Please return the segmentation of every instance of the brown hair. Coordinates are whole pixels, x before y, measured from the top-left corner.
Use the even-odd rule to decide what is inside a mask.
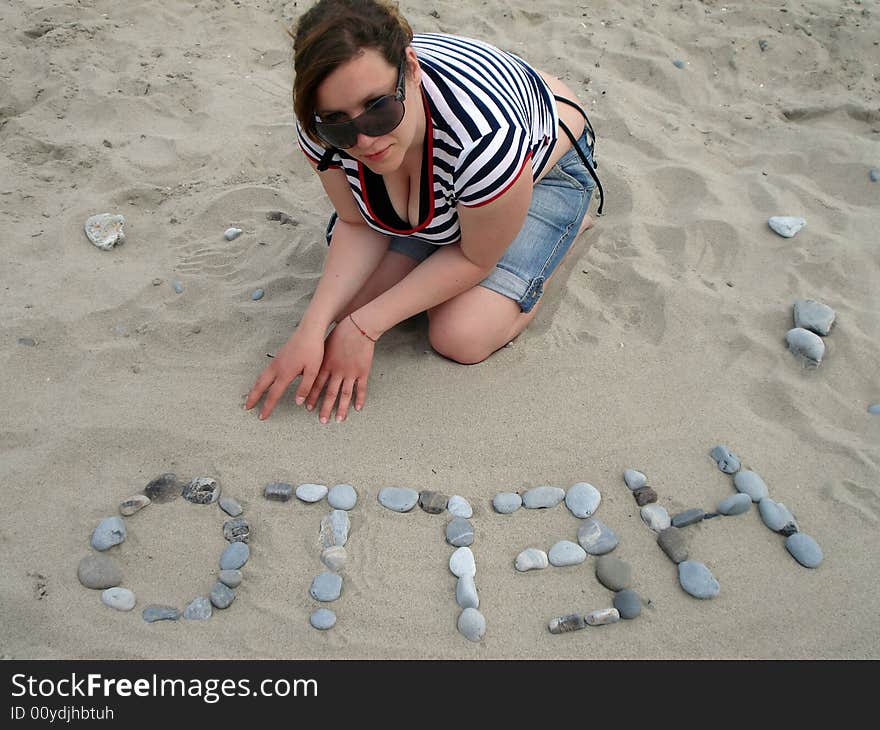
[[[411,28],[399,11],[397,5],[385,0],[320,0],[299,19],[290,34],[294,39],[294,63],[295,77],[293,90],[294,112],[306,135],[317,143],[321,143],[315,131],[315,110],[317,90],[322,81],[339,66],[355,57],[365,48],[373,48],[380,52],[390,65],[398,67],[413,36]]]

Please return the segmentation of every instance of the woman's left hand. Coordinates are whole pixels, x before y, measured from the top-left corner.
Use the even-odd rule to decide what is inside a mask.
[[[368,376],[371,368],[374,351],[374,343],[369,339],[347,317],[338,323],[326,340],[322,365],[306,400],[306,406],[310,411],[314,408],[326,384],[326,391],[319,415],[321,423],[327,423],[338,398],[337,421],[345,421],[353,394],[355,394],[355,410],[362,410],[366,397]]]

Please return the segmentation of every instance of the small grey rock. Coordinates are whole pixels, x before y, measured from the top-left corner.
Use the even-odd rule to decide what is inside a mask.
[[[130,516],[134,514],[151,503],[150,498],[143,494],[138,494],[125,499],[119,504],[119,512],[124,516]]]
[[[110,587],[103,591],[101,595],[101,602],[111,608],[121,611],[130,611],[136,606],[136,598],[134,593],[129,589],[118,587]]]
[[[678,513],[672,517],[671,523],[674,528],[682,528],[694,524],[703,520],[706,515],[705,511],[699,508],[694,508]]]
[[[563,567],[577,565],[584,562],[587,556],[586,551],[579,545],[573,542],[566,540],[562,540],[553,545],[548,553],[548,559],[551,564],[556,567]]]
[[[285,502],[289,501],[293,493],[293,488],[291,484],[279,482],[274,482],[265,485],[264,490],[264,497],[269,500],[274,501]]]
[[[35,339],[30,337],[21,337],[16,341],[21,345],[35,347],[37,343]]]
[[[306,503],[314,503],[323,499],[328,493],[328,487],[324,485],[309,483],[298,485],[295,492],[297,498]]]
[[[539,486],[527,490],[522,496],[522,502],[524,507],[531,509],[544,509],[553,507],[557,505],[565,499],[565,490],[559,487],[547,486]]]
[[[729,450],[725,445],[718,445],[711,450],[710,454],[715,461],[722,472],[728,474],[735,474],[741,467],[741,462],[737,455]]]
[[[598,558],[596,562],[596,569],[595,573],[598,580],[607,588],[613,591],[619,591],[630,587],[631,581],[631,568],[627,563],[611,555],[603,555]]]
[[[661,531],[657,536],[657,541],[659,546],[674,563],[678,564],[688,559],[688,542],[686,534],[674,525]]]
[[[707,566],[700,562],[687,560],[679,563],[679,580],[682,587],[687,593],[696,598],[703,599],[711,599],[718,595],[721,587]]]
[[[386,508],[396,512],[405,513],[411,511],[417,503],[419,498],[419,493],[413,489],[396,487],[385,487],[380,490],[378,496],[378,501]]]
[[[215,502],[219,499],[221,491],[220,485],[215,479],[205,476],[194,478],[191,482],[184,487],[182,493],[183,498],[192,503],[202,505],[211,504]]]
[[[282,211],[275,210],[267,212],[266,216],[268,220],[279,221],[281,225],[297,225],[298,221]]]
[[[229,607],[235,599],[235,594],[228,586],[218,580],[212,588],[210,592],[210,601],[213,606],[219,609],[224,609]]]
[[[642,608],[642,601],[636,592],[630,589],[625,589],[615,593],[613,601],[613,606],[619,613],[620,618],[630,620],[639,616]]]
[[[223,570],[219,571],[218,578],[220,582],[233,589],[237,587],[241,584],[243,578],[241,570],[233,569],[231,570]]]
[[[322,547],[326,549],[334,546],[345,547],[349,535],[350,525],[350,519],[347,511],[337,509],[332,511],[321,520],[319,537]]]
[[[615,608],[605,608],[592,611],[584,617],[587,625],[592,626],[597,626],[606,625],[618,622],[620,619],[619,611]]]
[[[547,554],[542,550],[535,548],[527,548],[519,553],[515,560],[515,567],[517,571],[524,572],[531,570],[539,570],[547,567],[549,563]]]
[[[310,616],[310,623],[313,628],[320,630],[328,630],[334,626],[335,626],[337,619],[336,615],[332,610],[325,608],[319,608],[312,612]]]
[[[258,301],[262,299],[264,295],[264,290],[261,288],[256,288],[252,293],[250,298],[254,301]]]
[[[448,497],[441,493],[433,491],[425,490],[419,493],[418,503],[422,510],[430,514],[440,514],[445,510],[448,502]]]
[[[568,614],[551,620],[547,626],[551,634],[560,634],[583,629],[586,625],[583,616],[579,614]]]
[[[876,404],[873,404],[868,407],[867,411],[871,414],[876,415],[880,415],[880,403]]]
[[[165,620],[170,620],[177,621],[180,617],[180,613],[178,609],[168,606],[154,604],[146,607],[143,611],[142,615],[144,620],[149,623]]]
[[[769,45],[767,41],[764,39],[759,39],[758,43],[759,47],[762,52],[766,51]]]
[[[243,513],[243,509],[239,502],[232,497],[222,496],[219,500],[219,505],[222,510],[232,517],[238,517]]]
[[[869,169],[869,179],[873,182],[880,182],[880,169],[876,168]]]
[[[642,507],[648,504],[656,502],[658,498],[656,491],[650,486],[645,486],[633,491],[633,495],[638,506]]]
[[[341,546],[332,546],[323,550],[321,556],[321,562],[333,572],[341,572],[346,564],[347,556],[345,549]]]
[[[446,531],[446,539],[448,543],[455,547],[468,546],[472,544],[474,540],[474,529],[470,522],[464,518],[456,517],[447,524]]]
[[[624,472],[624,481],[629,488],[634,491],[647,485],[647,479],[645,474],[635,469],[626,469]]]
[[[184,290],[182,283],[178,280],[174,280],[172,283],[172,287],[177,294],[182,294]]]
[[[241,542],[246,543],[249,541],[250,533],[249,525],[245,518],[239,517],[225,522],[223,526],[223,534],[225,539],[229,542]]]
[[[152,284],[154,287],[157,286],[161,285],[164,281],[160,278],[157,277],[152,280]]]
[[[812,332],[803,328],[793,328],[787,332],[785,337],[788,348],[792,353],[805,359],[808,364],[818,367],[820,365],[825,353],[825,344],[821,337]]]
[[[672,61],[673,65],[680,69],[684,69],[686,67],[686,63],[682,60],[678,59]]]
[[[601,555],[610,552],[617,546],[619,539],[614,531],[596,518],[589,518],[584,520],[578,529],[577,538],[580,545],[589,555]]]
[[[89,217],[85,223],[84,230],[89,240],[97,247],[103,250],[111,250],[114,246],[124,243],[125,239],[124,227],[126,222],[124,216],[107,213],[101,213]]]
[[[91,538],[91,546],[98,551],[104,551],[114,546],[122,543],[126,537],[126,528],[124,522],[120,516],[113,516],[102,519],[93,532]]]
[[[601,495],[598,489],[589,483],[582,482],[575,484],[568,489],[565,494],[565,504],[574,516],[578,518],[586,518],[591,516],[598,508],[601,501]]]
[[[456,587],[456,602],[460,608],[479,608],[479,599],[474,579],[472,576],[466,575],[458,579]]]
[[[741,470],[734,476],[734,486],[738,491],[749,495],[753,502],[759,502],[770,494],[766,485],[762,479],[756,472],[749,470]]]
[[[654,503],[643,506],[640,511],[640,515],[644,523],[654,531],[659,532],[671,526],[671,520],[666,509],[661,505]]]
[[[503,492],[495,495],[492,502],[493,508],[497,513],[504,514],[509,514],[514,512],[520,508],[523,504],[522,499],[518,494],[511,492]]]
[[[793,515],[783,503],[778,503],[767,497],[758,502],[758,510],[764,524],[772,531],[788,536],[800,531]]]
[[[476,570],[475,560],[472,552],[469,547],[464,546],[456,549],[450,558],[449,565],[451,572],[457,577],[468,575],[474,578]]]
[[[243,232],[242,229],[231,227],[224,231],[224,236],[227,241],[231,241],[237,238]]]
[[[807,225],[804,218],[791,216],[773,216],[768,219],[768,224],[771,229],[779,235],[787,238],[791,238]]]
[[[161,503],[167,503],[177,498],[181,492],[181,485],[178,481],[176,475],[172,473],[165,473],[149,482],[143,490],[143,494],[149,498],[152,502]]]
[[[314,578],[309,591],[311,596],[316,600],[327,602],[331,602],[337,600],[341,595],[343,580],[341,575],[332,572],[324,571]]]
[[[722,515],[732,516],[742,514],[746,512],[751,508],[752,498],[747,493],[737,493],[726,498],[719,503],[717,510]]]
[[[213,613],[212,603],[210,598],[205,596],[199,596],[192,600],[185,608],[183,612],[183,618],[187,620],[205,620],[210,619]]]
[[[447,509],[453,516],[468,519],[472,518],[473,512],[472,507],[466,499],[458,495],[454,495],[448,500]]]
[[[823,553],[817,542],[811,537],[803,533],[798,532],[787,537],[785,541],[785,547],[794,558],[803,566],[809,568],[816,568],[823,560]]]
[[[469,640],[475,642],[479,641],[484,636],[486,629],[486,621],[482,614],[475,608],[465,608],[459,618],[457,624],[458,631]]]
[[[222,554],[220,559],[219,564],[221,570],[233,570],[240,569],[248,561],[250,554],[249,546],[245,543],[239,542],[235,542],[228,545]]]
[[[329,490],[327,498],[329,504],[332,508],[347,511],[353,509],[357,502],[357,493],[354,487],[349,484],[337,484]]]
[[[794,322],[795,328],[802,328],[826,337],[830,332],[835,320],[835,313],[833,309],[825,304],[811,299],[800,299],[795,301],[793,308]]]
[[[105,555],[96,555],[90,554],[81,559],[78,565],[77,576],[82,585],[91,589],[105,589],[117,586],[123,581],[123,575],[120,566],[111,558]]]

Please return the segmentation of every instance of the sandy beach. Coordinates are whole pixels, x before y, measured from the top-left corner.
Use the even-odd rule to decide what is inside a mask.
[[[458,366],[430,350],[424,314],[400,324],[377,345],[366,408],[328,426],[287,397],[266,422],[243,409],[244,398],[267,359],[291,334],[320,278],[330,204],[296,143],[291,98],[291,43],[286,31],[309,2],[13,0],[0,6],[0,281],[0,486],[3,498],[0,656],[17,659],[366,659],[880,659],[880,417],[867,409],[880,401],[880,258],[877,253],[880,151],[880,7],[860,0],[620,2],[402,0],[401,8],[416,32],[467,34],[511,51],[572,86],[591,115],[607,205],[596,226],[578,239],[529,329],[479,366]],[[76,579],[96,524],[164,472],[214,478],[243,505],[251,530],[251,556],[233,604],[207,621],[145,622],[140,613],[149,603],[183,607],[213,586],[224,541],[222,511],[176,499],[126,517],[127,539],[110,550],[138,602],[133,612],[113,611]],[[706,564],[721,586],[717,598],[698,601],[680,588],[675,564],[661,551],[622,478],[626,467],[642,470],[670,515],[695,506],[710,512],[736,489],[708,455],[717,443],[729,446],[820,545],[825,559],[816,570],[800,566],[753,509],[688,527],[690,558]],[[595,515],[620,536],[614,555],[631,564],[633,588],[646,603],[637,619],[556,636],[546,629],[550,618],[610,606],[613,594],[595,579],[595,556],[576,566],[518,573],[513,563],[520,550],[576,539],[579,522],[564,506],[496,515],[490,503],[496,492],[592,483],[603,496]],[[476,583],[488,629],[481,642],[469,642],[455,629],[459,612],[444,533],[449,514],[392,513],[376,501],[386,485],[463,495],[474,508]],[[309,626],[311,581],[322,569],[318,531],[328,503],[269,502],[262,488],[273,481],[356,487],[342,597],[330,604],[338,624],[323,633]],[[809,369],[785,347],[796,299],[821,300],[837,313],[821,367]],[[108,252],[97,249],[83,234],[85,219],[102,212],[124,215],[126,241]],[[766,224],[775,215],[802,216],[808,225],[791,239],[778,236]],[[268,219],[270,211],[284,211],[293,223]],[[231,225],[244,231],[230,242],[223,235]]]

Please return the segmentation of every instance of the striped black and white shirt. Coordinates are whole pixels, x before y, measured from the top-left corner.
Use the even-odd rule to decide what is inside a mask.
[[[333,156],[331,164],[343,170],[363,219],[375,230],[390,235],[411,236],[439,245],[457,242],[461,236],[456,206],[477,207],[495,200],[513,184],[528,163],[534,180],[541,174],[556,140],[558,117],[552,92],[538,73],[520,58],[480,41],[443,34],[415,34],[412,44],[422,68],[422,95],[427,120],[419,220],[414,226],[396,215],[381,177],[340,149]],[[326,151],[306,136],[297,122],[298,141],[306,155],[317,163]],[[430,178],[432,186],[423,184]]]

